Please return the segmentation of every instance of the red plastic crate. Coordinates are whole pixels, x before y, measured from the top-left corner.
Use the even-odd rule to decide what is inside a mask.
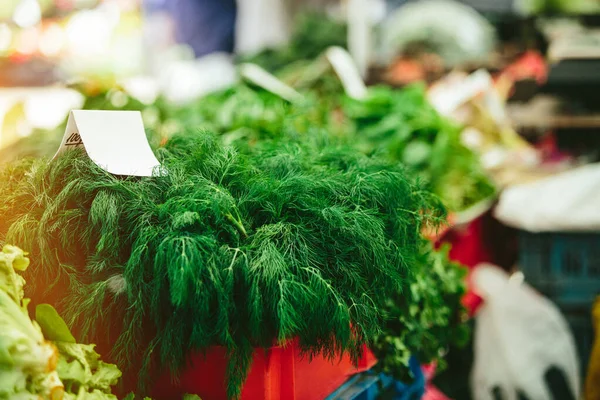
[[[372,353],[365,346],[363,356],[358,365],[353,364],[348,355],[331,361],[322,356],[313,357],[311,361],[301,356],[297,341],[291,341],[286,347],[274,347],[268,350],[256,349],[250,371],[242,390],[242,400],[321,400],[331,393],[347,380],[350,375],[368,370],[375,365],[376,360]],[[173,382],[169,373],[161,374],[156,381],[152,395],[155,400],[180,398],[184,394],[198,394],[204,400],[214,400],[227,399],[225,384],[226,371],[228,359],[224,348],[214,347],[203,353],[199,353],[190,357],[189,366],[180,373],[177,382]],[[114,343],[123,326],[117,318],[105,323],[103,332],[96,332],[92,341],[105,362],[115,362],[111,351],[114,347]],[[51,293],[31,286],[26,294],[32,298],[32,308],[39,303],[49,303],[58,304],[66,287],[66,283],[61,282]],[[116,392],[121,397],[137,389],[138,371],[126,371]],[[77,337],[77,326],[73,331]]]
[[[274,347],[268,350],[256,349],[251,369],[242,389],[241,400],[321,400],[334,391],[347,380],[349,376],[370,369],[377,360],[367,348],[357,367],[347,355],[333,361],[320,356],[309,359],[301,356],[298,345],[295,341],[284,347]],[[225,381],[226,369],[228,360],[224,348],[216,347],[204,354],[196,354],[190,358],[190,366],[180,373],[178,381],[174,383],[169,374],[163,375],[157,382],[152,394],[154,399],[172,399],[185,394],[197,394],[204,400],[218,400],[227,399]]]
[[[470,278],[472,270],[480,263],[485,262],[494,262],[492,255],[484,239],[484,216],[481,216],[459,228],[455,227],[446,231],[435,240],[437,245],[450,244],[451,246],[449,258],[454,261],[463,264],[470,270],[467,279],[467,292],[463,298],[463,304],[472,316],[482,303],[482,299],[473,292]]]

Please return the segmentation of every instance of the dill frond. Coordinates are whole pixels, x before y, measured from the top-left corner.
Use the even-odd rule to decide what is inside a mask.
[[[236,398],[251,364],[254,347],[268,347],[297,337],[305,354],[325,354],[332,358],[345,351],[358,358],[361,347],[380,332],[384,322],[382,306],[389,297],[405,289],[421,250],[420,228],[432,218],[421,210],[440,209],[401,167],[377,157],[369,157],[352,148],[319,140],[291,141],[286,145],[265,141],[244,154],[224,145],[210,133],[175,135],[158,153],[169,174],[148,178],[117,177],[107,174],[78,152],[69,152],[52,162],[37,161],[16,173],[13,165],[1,173],[12,178],[4,182],[1,241],[29,249],[37,263],[28,270],[37,276],[37,284],[51,288],[58,278],[67,289],[61,311],[80,335],[93,342],[103,332],[104,324],[113,319],[124,322],[121,332],[113,341],[115,354],[123,367],[133,360],[140,360],[139,368],[147,374],[160,364],[175,372],[185,364],[187,353],[223,345],[229,353],[228,394]]]

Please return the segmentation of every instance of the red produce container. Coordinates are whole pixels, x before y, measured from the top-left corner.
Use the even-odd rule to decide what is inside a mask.
[[[365,347],[363,356],[358,365],[354,365],[347,354],[333,361],[321,356],[314,357],[310,360],[302,356],[296,340],[284,347],[274,347],[268,350],[257,349],[254,354],[252,366],[246,381],[243,386],[241,400],[321,400],[334,391],[347,380],[349,376],[369,369],[375,365],[376,359],[369,350]],[[183,394],[196,394],[204,400],[227,400],[225,378],[228,359],[224,348],[216,347],[211,349],[205,354],[196,354],[190,358],[188,367],[179,374],[178,382],[174,382],[169,374],[163,375],[157,382],[152,393],[153,398],[157,400],[180,398]]]
[[[467,281],[468,293],[463,297],[463,302],[472,316],[482,303],[482,299],[474,293],[471,286],[470,277],[472,271],[479,263],[491,263],[508,270],[514,265],[517,259],[517,236],[515,230],[504,226],[493,217],[490,210],[465,224],[455,226],[433,239],[437,245],[447,244],[451,245],[449,256],[451,260],[458,262],[469,268],[469,274]]]
[[[250,371],[242,389],[241,400],[322,400],[344,383],[350,375],[365,371],[375,366],[376,360],[371,351],[364,347],[362,357],[356,366],[347,354],[332,361],[322,356],[315,356],[311,360],[301,355],[297,340],[292,340],[286,347],[276,346],[267,350],[261,349],[255,350]],[[154,385],[151,395],[154,400],[180,399],[183,394],[197,394],[204,400],[217,400],[226,399],[226,375],[228,359],[224,348],[220,347],[209,348],[205,353],[199,352],[190,356],[188,366],[179,373],[177,381],[173,381],[171,374],[166,372],[160,374],[152,373]],[[105,362],[115,363],[113,351],[117,336],[123,330],[122,319],[112,318],[104,322],[102,332],[96,332],[91,340]],[[60,282],[51,292],[43,290],[43,286],[31,286],[27,294],[32,300],[33,305],[48,302],[59,305],[69,283]],[[120,398],[128,393],[136,391],[138,383],[138,370],[140,360],[131,360],[135,366],[127,371],[125,365],[119,365],[124,374],[119,385],[115,388],[115,392]],[[78,338],[78,326],[72,330]]]

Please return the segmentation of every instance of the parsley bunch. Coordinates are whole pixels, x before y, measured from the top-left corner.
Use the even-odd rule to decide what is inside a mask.
[[[410,382],[412,378],[409,368],[409,359],[413,354],[422,363],[437,362],[438,370],[443,369],[445,365],[443,356],[450,346],[464,347],[469,338],[469,327],[465,324],[466,312],[461,300],[466,291],[465,285],[466,269],[462,266],[449,260],[447,247],[436,251],[430,242],[423,241],[421,254],[419,260],[410,271],[406,290],[389,297],[384,308],[387,315],[386,321],[382,334],[378,335],[371,347],[379,361],[375,368],[403,382]]]

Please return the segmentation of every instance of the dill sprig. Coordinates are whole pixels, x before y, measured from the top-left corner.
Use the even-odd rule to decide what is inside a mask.
[[[12,178],[2,182],[2,241],[27,248],[35,262],[28,271],[36,276],[36,284],[62,291],[61,312],[80,336],[97,343],[106,333],[106,324],[124,323],[113,349],[120,366],[125,367],[140,359],[141,375],[147,378],[155,366],[167,367],[175,374],[184,364],[188,353],[222,345],[229,353],[228,395],[236,398],[251,364],[254,347],[268,348],[296,337],[307,356],[320,353],[332,358],[346,351],[357,360],[361,347],[380,332],[384,316],[383,306],[387,298],[406,289],[410,271],[419,261],[421,246],[420,230],[425,223],[436,222],[444,214],[435,198],[418,186],[400,166],[324,139],[276,143],[265,141],[242,154],[208,134],[175,135],[156,153],[169,174],[148,178],[117,177],[104,172],[78,151],[68,152],[52,162],[36,161]]]

